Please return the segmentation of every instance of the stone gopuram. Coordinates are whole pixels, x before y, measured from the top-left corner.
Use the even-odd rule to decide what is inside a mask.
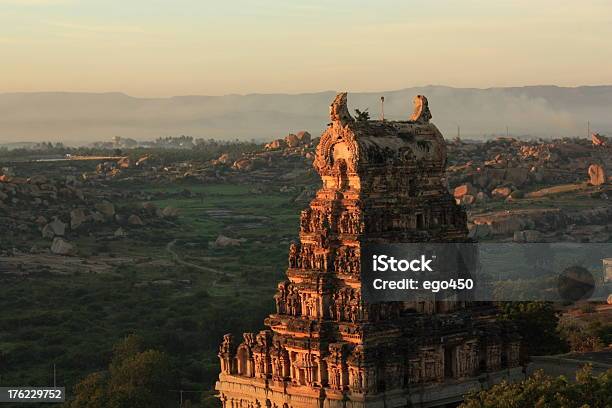
[[[444,139],[438,129],[429,122],[431,116],[426,97],[415,97],[413,115],[406,121],[353,120],[348,110],[346,93],[338,94],[330,107],[330,124],[320,139],[314,164],[324,183],[308,208],[301,213],[300,242],[290,246],[286,281],[280,283],[275,297],[276,311],[265,320],[267,330],[244,334],[242,340],[225,335],[219,351],[221,371],[216,387],[224,408],[291,408],[436,407],[456,403],[468,391],[485,387],[505,379],[521,378],[520,342],[511,327],[497,321],[495,309],[489,304],[462,302],[394,302],[367,304],[361,301],[360,250],[367,243],[437,242],[467,242],[466,214],[448,192],[445,177],[446,151]]]

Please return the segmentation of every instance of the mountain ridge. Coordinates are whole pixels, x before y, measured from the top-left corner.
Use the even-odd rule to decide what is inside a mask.
[[[328,106],[336,91],[326,91],[291,94],[280,93],[266,94],[262,93],[215,95],[181,95],[166,97],[139,97],[120,92],[64,92],[49,91],[0,93],[0,142],[18,142],[28,140],[61,141],[71,143],[87,143],[97,140],[107,140],[114,136],[130,137],[141,140],[154,139],[158,137],[185,134],[197,137],[225,139],[250,139],[267,140],[305,129],[316,135],[321,132],[328,121]],[[512,135],[543,137],[586,136],[587,121],[591,121],[591,130],[607,133],[612,129],[612,85],[591,85],[572,87],[562,87],[554,85],[533,85],[518,87],[463,88],[440,85],[428,85],[380,92],[349,92],[349,104],[351,108],[368,109],[373,119],[379,116],[380,96],[385,95],[385,114],[387,119],[398,120],[408,118],[412,110],[412,97],[421,93],[428,97],[433,115],[433,121],[447,137],[454,137],[460,125],[462,136],[476,138],[488,135],[505,134],[507,125]]]
[[[196,94],[183,94],[168,96],[146,97],[131,95],[125,92],[119,91],[105,91],[101,92],[83,91],[26,91],[0,92],[0,97],[6,95],[13,95],[58,94],[110,95],[115,94],[137,99],[168,99],[184,97],[215,97],[238,96],[292,96],[311,95],[341,92],[333,90],[322,90],[320,91],[289,93],[278,92],[268,93],[259,92],[241,93],[233,93],[216,95]],[[478,88],[480,87],[459,87],[447,85],[436,85],[431,84],[422,86],[406,87],[392,90],[380,91],[349,91],[349,93],[372,94],[399,92],[415,89],[436,88],[444,88],[454,90],[482,91],[497,90],[512,90],[544,88],[553,89],[576,90],[583,88],[601,88],[612,89],[612,84],[589,85],[567,86],[562,86],[550,84],[514,86],[500,87],[502,86]]]

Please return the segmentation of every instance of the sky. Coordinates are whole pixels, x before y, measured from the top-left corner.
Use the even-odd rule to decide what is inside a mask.
[[[27,91],[122,92],[139,97],[160,97],[176,95],[214,95],[260,93],[299,93],[326,90],[372,91],[396,89],[429,84],[479,88],[549,84],[564,86],[612,84],[612,1],[488,0],[400,0],[308,0],[252,0],[0,0],[0,93]]]

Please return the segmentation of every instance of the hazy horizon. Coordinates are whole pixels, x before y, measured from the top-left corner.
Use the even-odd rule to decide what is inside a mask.
[[[66,92],[34,93],[0,93],[0,142],[7,143],[29,141],[60,141],[73,144],[85,144],[118,136],[150,141],[159,137],[188,135],[198,138],[271,140],[304,129],[317,137],[329,121],[328,107],[336,91],[295,94],[257,94],[214,96],[187,95],[162,98],[140,98],[121,93],[76,93]],[[369,111],[373,119],[380,115],[380,96],[385,96],[385,118],[389,120],[407,120],[412,111],[412,99],[417,94],[425,94],[429,99],[433,120],[447,138],[455,136],[460,125],[462,137],[478,138],[488,135],[505,135],[507,125],[511,136],[554,137],[586,137],[588,121],[593,131],[609,134],[612,129],[612,85],[577,87],[538,86],[487,89],[429,86],[374,92],[349,92],[349,108]]]
[[[246,92],[242,93],[236,92],[229,93],[207,94],[193,93],[165,95],[151,95],[147,96],[135,94],[120,90],[92,91],[50,90],[13,91],[5,92],[0,91],[0,95],[15,94],[89,94],[94,95],[117,94],[137,99],[168,99],[186,97],[216,97],[249,96],[257,95],[270,96],[278,95],[293,96],[319,94],[331,92],[336,93],[341,92],[374,94],[379,93],[382,95],[386,92],[395,92],[412,89],[434,88],[443,88],[467,90],[476,90],[483,91],[499,89],[543,88],[559,88],[572,89],[585,88],[612,87],[612,80],[610,83],[588,84],[582,84],[570,86],[543,83],[539,84],[509,86],[467,87],[462,87],[443,84],[431,84],[408,86],[401,87],[390,90],[379,89],[375,90],[347,89],[327,89],[311,90],[296,92]]]

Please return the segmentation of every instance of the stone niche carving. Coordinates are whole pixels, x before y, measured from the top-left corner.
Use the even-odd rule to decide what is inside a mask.
[[[376,304],[368,305],[369,311],[368,315],[368,319],[375,322],[387,320],[391,320],[399,318],[401,316],[402,308],[402,304],[399,302],[391,302],[389,303],[380,303]]]
[[[291,242],[289,250],[288,262],[289,268],[296,269],[312,270],[327,271],[329,266],[329,252],[324,248],[318,247],[311,245],[299,245]]]
[[[284,314],[292,316],[302,316],[302,297],[300,291],[290,282],[279,282],[276,295],[274,296],[277,312],[279,314]]]
[[[358,276],[360,273],[360,250],[355,247],[346,246],[342,246],[337,249],[336,254],[334,261],[334,270],[336,274],[343,275],[351,275]]]
[[[359,234],[363,231],[363,225],[359,211],[353,210],[354,211],[349,210],[341,213],[340,218],[338,224],[338,232],[344,234],[350,234],[354,235]]]
[[[333,218],[331,210],[327,209],[314,208],[309,208],[303,211],[302,211],[300,219],[301,232],[306,233],[317,233],[328,234],[333,224]]]
[[[408,369],[408,382],[412,384],[442,381],[444,377],[444,352],[442,347],[425,347],[420,349],[419,353],[409,357],[407,365]]]
[[[330,305],[329,312],[330,318],[337,321],[342,321],[357,322],[363,317],[362,313],[361,294],[359,290],[348,287],[340,289],[332,295],[332,304]]]
[[[254,376],[260,378],[268,378],[272,373],[272,369],[270,351],[272,340],[271,332],[268,330],[259,332],[256,338],[256,344],[253,349]]]
[[[508,344],[506,348],[506,359],[508,367],[516,367],[520,365],[520,348],[521,346],[519,341],[513,341]]]
[[[221,368],[221,372],[225,374],[231,374],[235,373],[235,355],[233,341],[233,336],[230,334],[225,334],[223,340],[220,346],[218,355],[220,359]]]
[[[320,386],[321,382],[321,362],[319,356],[309,352],[298,352],[292,351],[289,353],[290,363],[290,377],[293,384],[313,387],[316,386]]]
[[[351,392],[358,394],[362,394],[376,391],[376,370],[373,364],[367,362],[363,345],[357,345],[352,351],[347,361],[349,376],[349,388]]]
[[[478,345],[476,339],[471,341],[468,341],[456,347],[454,351],[454,376],[457,378],[463,378],[472,376],[477,372],[479,365],[479,358]]]
[[[348,374],[348,368],[346,362],[346,346],[342,343],[332,343],[329,347],[329,354],[325,360],[327,365],[328,375],[328,384],[331,389],[336,390],[343,390],[347,388],[349,383]]]
[[[495,371],[501,369],[502,359],[502,348],[501,344],[495,343],[487,345],[486,350],[486,367],[487,371]]]
[[[273,380],[282,381],[290,378],[290,364],[289,355],[287,351],[281,344],[278,340],[274,344],[274,346],[270,352],[271,358],[272,376]]]
[[[242,376],[249,377],[254,377],[255,373],[255,367],[253,353],[253,348],[255,345],[255,337],[253,333],[244,333],[243,336],[244,341],[239,345],[237,350],[236,357],[236,370],[237,374]]]
[[[384,386],[385,390],[391,390],[400,388],[404,386],[404,382],[403,380],[405,368],[401,361],[394,360],[396,361],[387,361],[385,365],[381,367],[380,374],[384,379]]]
[[[288,260],[289,268],[298,268],[300,264],[300,258],[299,260],[300,252],[300,248],[295,242],[291,242],[289,249],[289,253]]]
[[[322,298],[319,294],[306,293],[302,294],[301,293],[301,297],[303,316],[310,318],[317,318],[321,317],[322,313]]]

